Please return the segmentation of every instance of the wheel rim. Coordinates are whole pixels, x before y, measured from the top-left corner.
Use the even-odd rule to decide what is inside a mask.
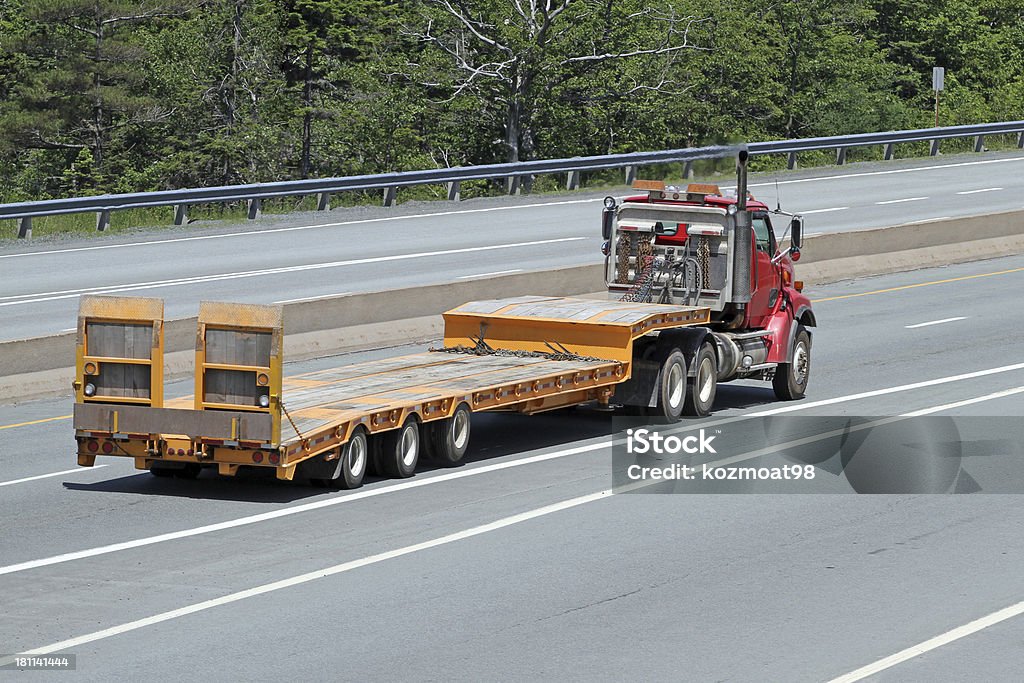
[[[414,466],[416,461],[418,448],[416,429],[416,425],[411,425],[402,431],[403,432],[400,443],[401,461],[406,468]]]
[[[702,360],[698,370],[697,382],[699,399],[702,405],[706,404],[711,400],[715,384],[714,380],[713,365],[711,358],[705,357]]]
[[[674,363],[669,371],[668,383],[669,389],[669,405],[675,408],[682,404],[685,394],[685,383],[683,375],[683,371],[679,363]]]
[[[801,341],[797,346],[794,353],[794,359],[792,365],[795,383],[802,386],[806,382],[809,370],[809,355],[807,352],[806,345]]]
[[[366,442],[364,438],[354,438],[351,443],[348,449],[348,468],[353,477],[358,478],[362,474],[366,464]]]
[[[466,446],[469,436],[469,416],[467,412],[463,410],[459,410],[455,414],[452,427],[453,431],[453,443],[456,449],[460,451]]]

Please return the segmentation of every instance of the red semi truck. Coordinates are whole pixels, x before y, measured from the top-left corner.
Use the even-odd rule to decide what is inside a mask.
[[[638,181],[633,188],[647,191],[619,202],[606,197],[602,223],[608,292],[620,300],[706,307],[712,311],[709,325],[663,332],[638,344],[631,382],[616,389],[616,402],[641,411],[657,406],[658,375],[668,355],[678,350],[685,357],[688,379],[685,413],[706,416],[712,408],[718,383],[738,379],[770,380],[779,399],[790,400],[804,397],[811,368],[811,330],[817,324],[809,299],[802,293],[803,283],[795,279],[794,264],[800,257],[802,217],[773,210],[747,193],[747,151],[739,152],[736,192],[728,196],[715,185],[693,184],[680,188],[657,181]],[[772,218],[783,217],[789,237],[777,234]]]

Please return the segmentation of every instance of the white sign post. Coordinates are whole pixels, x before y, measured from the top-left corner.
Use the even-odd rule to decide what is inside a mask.
[[[933,67],[933,88],[935,95],[935,112],[934,125],[937,129],[939,125],[939,109],[940,93],[944,88],[944,77],[945,69],[942,67]]]

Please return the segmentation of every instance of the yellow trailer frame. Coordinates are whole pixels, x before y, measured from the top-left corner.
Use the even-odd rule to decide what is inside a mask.
[[[532,414],[590,401],[609,402],[617,385],[631,378],[634,341],[653,332],[708,324],[711,314],[708,308],[554,297],[529,296],[467,303],[444,314],[444,348],[411,355],[346,365],[287,378],[282,375],[284,327],[282,307],[202,302],[198,321],[194,397],[163,404],[157,381],[162,379],[162,308],[153,301],[121,297],[84,297],[81,304],[74,418],[80,465],[92,466],[96,454],[131,456],[140,470],[166,463],[215,464],[222,475],[234,475],[240,466],[274,467],[278,479],[292,480],[299,464],[313,458],[336,459],[357,427],[372,435],[400,428],[412,415],[422,424],[448,418],[464,403],[472,412],[501,410]],[[153,391],[149,402],[102,392],[86,397],[81,388],[89,362],[107,363],[117,360],[90,355],[87,330],[98,321],[137,332],[132,325],[151,325],[153,345],[148,359]]]

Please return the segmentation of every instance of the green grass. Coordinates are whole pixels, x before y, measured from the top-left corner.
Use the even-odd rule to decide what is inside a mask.
[[[173,224],[173,206],[112,211],[109,226],[103,234],[96,231],[96,215],[92,213],[42,217],[33,219],[32,239],[44,239],[70,235],[85,236],[128,233],[148,228],[168,226]],[[216,221],[243,221],[247,214],[245,204],[238,202],[226,204],[194,205],[188,211],[189,221],[199,227],[216,227]],[[313,211],[316,207],[316,196],[265,200],[262,209],[265,215],[282,215],[300,211]],[[592,191],[623,186],[623,169],[608,170],[581,173],[580,189]],[[465,181],[461,186],[461,199],[503,196],[505,192],[505,179]],[[341,192],[332,196],[331,208],[382,205],[382,191]],[[448,189],[442,185],[425,185],[398,189],[399,202],[445,200]],[[694,177],[710,180],[732,177],[732,160],[707,160],[694,163]],[[679,163],[648,166],[639,170],[640,177],[678,182],[683,180],[684,164]],[[529,193],[538,195],[565,192],[566,174],[550,174],[535,177]],[[802,169],[835,166],[835,149],[800,153],[797,166]],[[751,172],[778,172],[786,169],[786,155],[764,155],[751,159]],[[884,146],[848,148],[847,163],[883,160]],[[931,151],[928,141],[896,145],[895,159],[926,157]],[[939,149],[946,155],[973,152],[974,138],[943,140]],[[986,137],[985,146],[990,151],[1017,149],[1016,135]],[[0,241],[17,241],[18,221],[4,220],[0,222]]]

